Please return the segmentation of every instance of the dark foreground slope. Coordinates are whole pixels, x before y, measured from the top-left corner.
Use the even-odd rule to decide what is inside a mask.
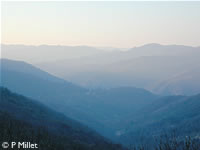
[[[36,101],[32,100],[20,95],[12,93],[7,89],[1,87],[0,90],[1,95],[0,104],[0,142],[6,141],[9,142],[14,141],[16,142],[21,141],[19,142],[27,141],[32,143],[36,143],[39,145],[39,149],[44,150],[91,150],[115,150],[122,149],[120,145],[113,144],[85,126],[82,125],[77,122],[70,119],[59,113],[55,112]]]

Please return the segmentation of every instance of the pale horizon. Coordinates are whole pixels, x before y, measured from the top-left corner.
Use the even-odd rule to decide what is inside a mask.
[[[200,32],[199,28],[200,24],[200,2],[120,2],[65,2],[2,2],[2,44],[7,44],[40,45],[55,45],[78,46],[82,45],[96,47],[132,48],[151,43],[156,43],[164,45],[184,45],[198,47],[200,42]]]
[[[197,48],[200,47],[200,44],[196,46],[191,45],[175,44],[167,44],[157,43],[153,42],[155,43],[147,43],[140,45],[136,45],[138,46],[133,45],[132,47],[122,47],[106,46],[102,46],[104,45],[100,46],[84,45],[72,45],[56,44],[40,44],[36,45],[32,44],[14,43],[0,43],[0,45],[10,45],[15,46],[13,45],[20,46],[33,46],[37,47],[42,46],[59,46],[63,47],[61,46],[66,47],[64,46],[69,47],[88,47],[99,48],[103,48],[101,49],[106,48],[121,49],[129,49],[139,47],[146,46],[144,45],[157,44],[163,46],[185,46]]]

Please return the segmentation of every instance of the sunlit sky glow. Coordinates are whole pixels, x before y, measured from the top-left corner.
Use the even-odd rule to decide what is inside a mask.
[[[36,45],[45,44],[68,45],[79,45],[100,46],[123,47],[129,48],[130,47],[137,46],[149,43],[172,44],[176,44],[196,46],[200,46],[200,2],[121,2],[69,2],[65,1],[57,2],[13,2],[2,2],[2,43],[7,44],[17,44]]]

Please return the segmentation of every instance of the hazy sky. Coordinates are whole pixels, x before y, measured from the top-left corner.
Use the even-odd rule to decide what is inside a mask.
[[[75,45],[105,46],[120,47],[132,47],[142,45],[148,43],[173,44],[179,44],[196,46],[200,46],[200,2],[71,2],[60,2],[2,2],[2,43],[7,44],[17,44],[38,45],[42,44]]]

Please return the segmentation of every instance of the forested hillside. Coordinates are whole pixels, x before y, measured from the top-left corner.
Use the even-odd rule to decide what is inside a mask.
[[[124,124],[121,119],[129,118],[131,114],[145,105],[147,105],[159,96],[157,96],[143,89],[131,87],[122,87],[110,89],[101,89],[91,90],[77,86],[69,82],[51,75],[37,68],[30,64],[25,63],[25,62],[9,60],[5,59],[1,59],[1,85],[10,89],[14,92],[18,93],[31,98],[36,99],[46,105],[57,111],[64,113],[67,116],[89,126],[103,135],[111,138],[115,137],[119,126],[123,128]]]
[[[193,138],[200,139],[200,94],[193,96],[171,96],[163,97],[155,101],[146,107],[143,108],[133,115],[129,120],[125,129],[122,130],[123,134],[119,137],[121,142],[128,143],[140,143],[145,141],[145,143],[151,143],[154,138],[160,136],[164,134],[171,134],[175,132],[176,136],[179,140],[183,140],[187,136]],[[140,139],[143,138],[143,140]]]
[[[59,113],[55,112],[38,102],[17,94],[15,94],[4,88],[0,88],[1,97],[0,102],[0,140],[1,142],[8,141],[6,142],[17,141],[26,141],[36,143],[38,144],[41,150],[85,150],[83,149],[91,150],[114,150],[121,149],[123,148],[119,145],[112,144],[109,140],[105,139],[87,127],[78,123],[78,122],[72,120]]]
[[[100,134],[117,142],[119,142],[125,145],[136,144],[136,145],[141,143],[141,141],[146,141],[146,144],[151,144],[154,136],[158,137],[166,132],[170,133],[175,129],[178,137],[191,136],[191,139],[195,137],[199,138],[200,128],[200,110],[199,95],[191,96],[162,96],[156,95],[144,89],[132,87],[122,87],[107,89],[90,89],[82,88],[64,80],[51,75],[27,63],[9,60],[3,60],[1,67],[1,84],[15,92],[37,100],[42,103],[55,110],[65,114],[65,115],[86,125],[95,130]],[[40,110],[36,110],[38,108],[31,105],[30,109],[31,111],[35,110],[34,114],[40,114],[36,117],[41,117]],[[1,105],[0,109],[13,112],[15,109],[9,109],[12,105],[8,107]],[[36,120],[28,117],[23,120]],[[49,124],[48,119],[41,122]],[[76,127],[77,124],[72,124],[71,127]],[[19,110],[24,111],[22,105]],[[20,113],[24,116],[25,113]],[[69,124],[71,120],[66,123]],[[34,122],[36,125],[38,122]]]

